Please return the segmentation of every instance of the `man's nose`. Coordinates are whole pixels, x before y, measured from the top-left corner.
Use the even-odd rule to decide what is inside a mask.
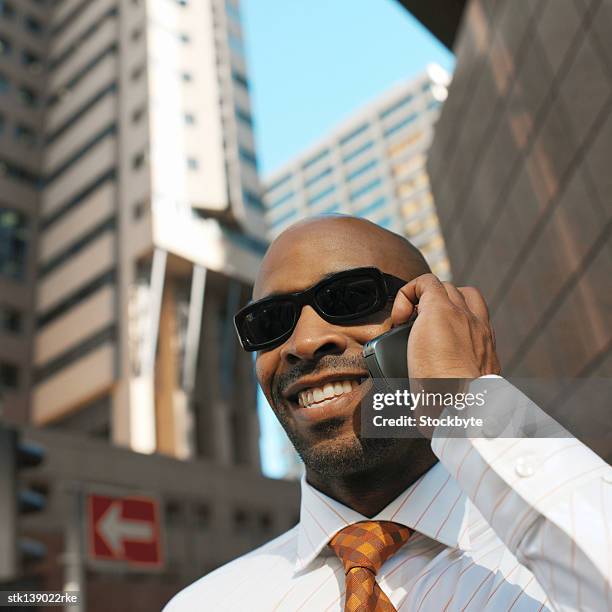
[[[296,326],[290,338],[286,341],[281,349],[281,358],[291,364],[301,361],[314,361],[327,354],[341,354],[347,349],[347,339],[345,335],[339,332],[337,328],[320,317],[311,306],[306,305],[303,308]]]

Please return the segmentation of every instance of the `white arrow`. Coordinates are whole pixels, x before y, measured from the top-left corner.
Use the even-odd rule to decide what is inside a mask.
[[[154,538],[153,526],[150,522],[146,522],[141,520],[127,519],[121,516],[121,511],[120,502],[115,501],[108,508],[98,521],[97,530],[114,554],[123,554],[123,540],[151,542]]]

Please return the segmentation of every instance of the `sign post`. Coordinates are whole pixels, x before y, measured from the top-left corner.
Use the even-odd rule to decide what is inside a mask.
[[[142,570],[159,570],[163,565],[159,503],[154,497],[144,496],[126,496],[94,493],[88,493],[86,507],[89,562],[95,565],[109,567],[121,565],[127,569]]]

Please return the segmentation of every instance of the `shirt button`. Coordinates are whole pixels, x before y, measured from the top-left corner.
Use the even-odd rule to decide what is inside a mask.
[[[532,476],[535,472],[535,467],[533,458],[527,456],[523,456],[518,458],[515,465],[515,471],[518,476],[525,478]]]

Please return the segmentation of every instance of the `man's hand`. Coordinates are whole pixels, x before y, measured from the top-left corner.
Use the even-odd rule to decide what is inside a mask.
[[[500,367],[495,348],[495,339],[487,306],[480,292],[472,287],[456,287],[450,283],[442,282],[433,274],[425,274],[414,279],[401,288],[396,297],[391,314],[393,327],[407,322],[416,308],[418,315],[409,335],[408,346],[409,379],[430,378],[457,378],[474,379],[486,374],[500,374]]]

